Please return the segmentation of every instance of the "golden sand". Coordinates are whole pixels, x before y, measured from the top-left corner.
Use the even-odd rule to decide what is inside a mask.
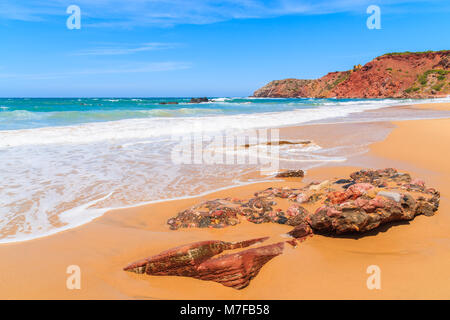
[[[254,184],[216,192],[199,198],[163,202],[129,209],[112,211],[86,225],[51,236],[26,242],[0,245],[0,299],[125,299],[130,298],[149,299],[365,299],[450,298],[450,135],[450,119],[395,122],[396,127],[385,141],[372,145],[370,153],[364,157],[376,166],[384,167],[389,166],[408,171],[442,192],[441,207],[434,217],[418,216],[411,222],[381,229],[364,237],[328,237],[316,235],[302,243],[295,249],[286,246],[285,252],[267,263],[247,288],[239,291],[216,283],[188,278],[139,275],[122,271],[123,267],[132,261],[155,254],[174,246],[201,240],[216,240],[235,241],[270,235],[270,242],[286,240],[280,236],[292,228],[287,226],[271,224],[256,225],[248,222],[222,229],[186,229],[171,231],[166,224],[167,219],[182,210],[202,200],[233,196],[243,198],[269,186],[301,186],[303,182],[296,180]],[[308,171],[305,181],[317,180],[346,175],[359,168],[353,167],[329,167]],[[81,267],[81,290],[66,289],[67,269],[71,264]],[[368,290],[366,268],[371,265],[378,265],[381,269],[381,290]],[[450,104],[421,104],[420,108],[450,110]]]

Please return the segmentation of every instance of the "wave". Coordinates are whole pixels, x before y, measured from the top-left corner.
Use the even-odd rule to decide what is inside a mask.
[[[278,127],[287,126],[331,118],[344,117],[350,114],[385,107],[386,103],[362,103],[344,103],[340,105],[325,105],[318,107],[279,112],[268,112],[248,114],[206,116],[198,117],[174,117],[173,113],[178,115],[195,114],[199,110],[182,108],[175,111],[162,109],[142,111],[144,113],[151,113],[153,117],[141,119],[131,119],[103,122],[95,122],[71,126],[49,127],[31,129],[11,130],[0,131],[0,148],[5,148],[17,146],[59,144],[79,144],[136,139],[145,139],[164,136],[181,135],[191,132],[217,132],[229,129],[246,129]],[[212,109],[206,109],[213,113],[217,111]],[[72,117],[78,113],[72,113]]]
[[[230,98],[222,97],[224,98],[215,98],[211,99],[211,101],[216,102],[221,102],[233,100]]]
[[[24,110],[15,110],[13,111],[4,111],[0,112],[0,121],[14,121],[33,120],[40,120],[44,117],[38,113]],[[10,108],[6,107],[0,107],[4,110],[8,110]]]
[[[40,121],[42,126],[69,125],[71,124],[121,120],[124,119],[130,119],[162,117],[179,117],[201,115],[210,115],[223,113],[221,109],[207,108],[190,108],[164,109],[132,110],[118,110],[72,111],[50,112],[33,112],[25,110],[21,110],[7,111],[9,107],[0,107],[4,111],[0,112],[0,122],[6,122],[10,123],[14,121],[19,125],[22,121],[25,124],[30,121]]]

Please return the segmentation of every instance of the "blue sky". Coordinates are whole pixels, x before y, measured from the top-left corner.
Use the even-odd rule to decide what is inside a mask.
[[[296,0],[261,1],[255,0],[127,0],[47,0],[1,0],[0,5],[0,97],[84,97],[217,96],[246,96],[269,81],[288,77],[303,78],[319,77],[331,71],[346,70],[359,63],[363,64],[384,53],[395,51],[416,51],[450,49],[450,1],[446,0],[370,0],[334,0],[330,1]],[[366,27],[367,7],[372,4],[381,7],[381,30],[370,30]],[[78,5],[81,10],[81,30],[69,30],[66,26],[67,15],[66,10],[69,5]]]

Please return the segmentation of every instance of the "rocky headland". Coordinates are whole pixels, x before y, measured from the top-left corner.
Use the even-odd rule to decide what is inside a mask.
[[[254,92],[253,97],[305,98],[424,98],[441,97],[450,95],[450,49],[440,51],[389,53],[374,59],[363,66],[355,65],[352,70],[331,72],[318,79],[309,80],[293,78],[273,81]]]

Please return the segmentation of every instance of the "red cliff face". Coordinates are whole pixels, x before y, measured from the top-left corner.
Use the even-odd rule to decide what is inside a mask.
[[[273,81],[253,93],[255,97],[277,97],[344,98],[425,98],[446,96],[450,94],[450,50],[434,52],[412,53],[399,53],[387,54],[376,58],[363,66],[355,66],[353,70],[330,73],[318,79],[312,80],[288,79]]]

